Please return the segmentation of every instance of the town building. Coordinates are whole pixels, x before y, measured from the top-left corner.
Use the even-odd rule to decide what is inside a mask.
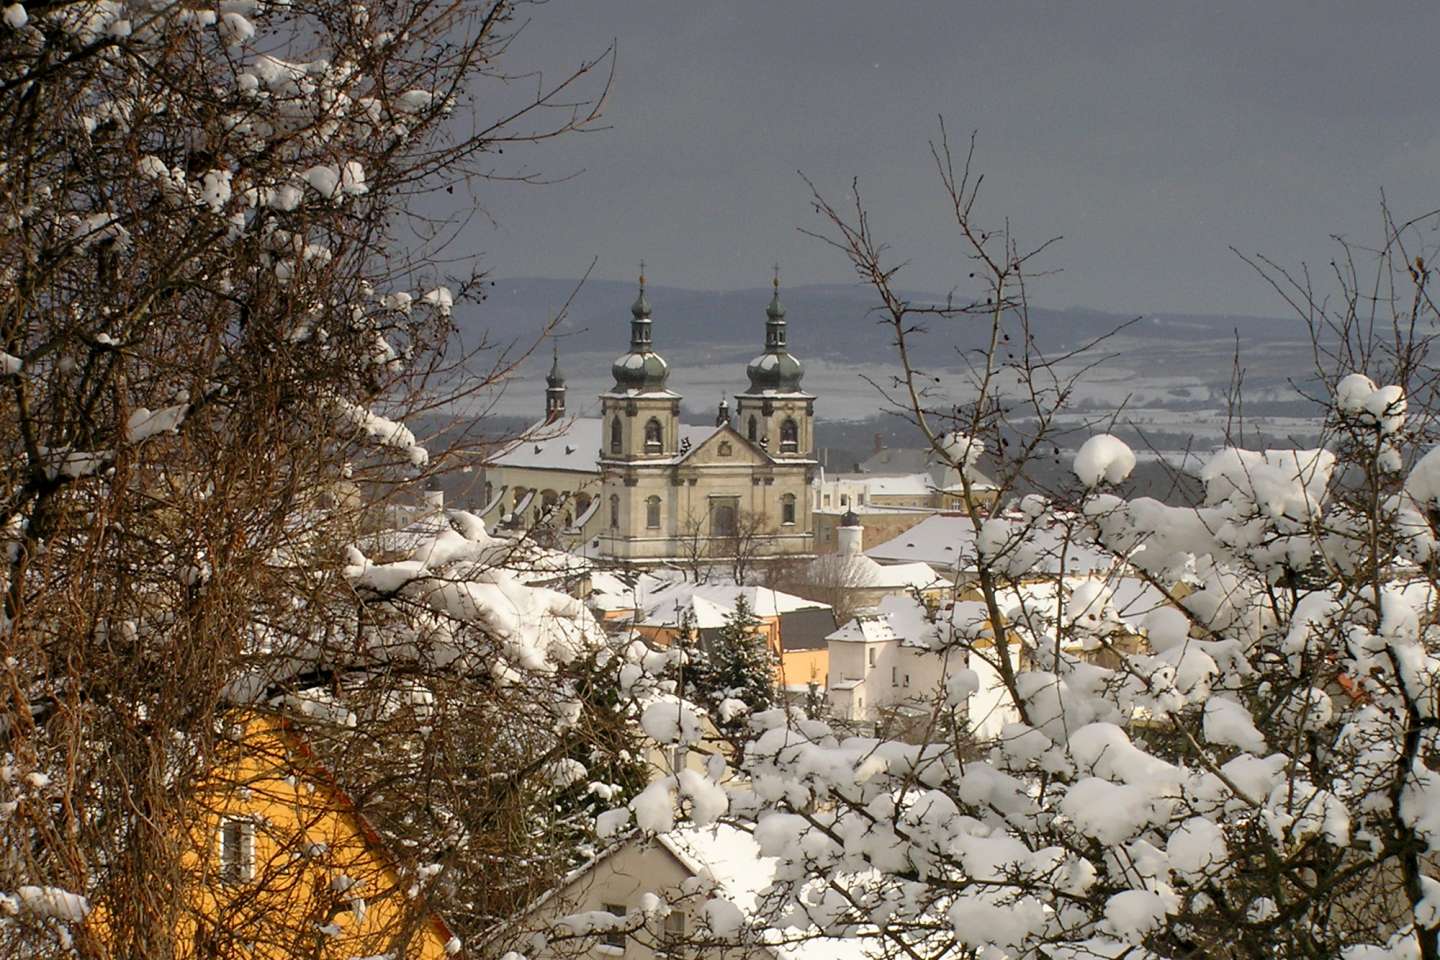
[[[778,860],[763,855],[750,832],[718,823],[707,827],[681,826],[649,838],[636,832],[618,839],[534,906],[524,925],[546,930],[545,948],[532,955],[541,958],[625,958],[651,960],[659,958],[702,957],[720,960],[876,960],[886,952],[875,938],[828,936],[812,925],[796,926],[794,917],[778,917],[765,893],[777,876]],[[727,928],[711,899],[718,898],[738,909],[740,924],[755,930],[745,943],[730,943],[739,930],[719,933]]]
[[[582,553],[623,565],[646,567],[744,555],[760,560],[813,554],[811,487],[818,467],[814,454],[814,396],[802,390],[803,364],[789,352],[786,312],[780,300],[778,280],[766,313],[764,350],[746,367],[748,385],[735,395],[735,412],[722,400],[713,424],[683,424],[679,421],[682,395],[671,387],[669,366],[655,347],[653,318],[642,275],[639,294],[631,310],[629,350],[612,364],[613,385],[599,396],[599,417],[569,416],[558,355],[547,378],[545,417],[518,441],[488,458],[483,467],[484,504],[479,515],[496,529],[543,530]]]
[[[242,717],[216,749],[211,768],[199,785],[195,816],[178,842],[189,844],[176,880],[181,902],[172,935],[181,956],[199,958],[242,954],[268,960],[301,956],[338,960],[350,957],[386,955],[399,960],[443,960],[458,953],[462,944],[439,916],[425,906],[423,880],[391,850],[294,726],[280,715],[256,711]],[[104,939],[107,920],[103,909],[91,918]]]

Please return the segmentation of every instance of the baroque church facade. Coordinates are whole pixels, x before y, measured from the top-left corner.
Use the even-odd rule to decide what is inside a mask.
[[[631,309],[629,350],[612,363],[612,386],[599,396],[599,417],[569,417],[566,412],[566,387],[557,356],[547,379],[545,419],[528,431],[529,436],[489,458],[482,468],[486,503],[480,513],[492,527],[542,533],[591,556],[637,567],[734,556],[739,550],[756,559],[802,556],[814,553],[811,488],[818,466],[814,453],[814,396],[802,390],[803,364],[789,352],[786,315],[777,284],[766,311],[764,351],[746,366],[747,387],[736,394],[734,414],[723,400],[711,425],[680,423],[681,394],[671,386],[669,365],[655,348],[652,311],[642,275],[639,293]]]

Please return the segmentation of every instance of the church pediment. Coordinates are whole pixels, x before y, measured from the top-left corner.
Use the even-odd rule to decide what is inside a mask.
[[[729,465],[742,466],[772,465],[775,461],[758,447],[747,440],[731,426],[723,425],[715,428],[714,432],[683,454],[677,462],[689,466]]]

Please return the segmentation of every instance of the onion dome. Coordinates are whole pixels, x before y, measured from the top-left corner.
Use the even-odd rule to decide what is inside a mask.
[[[747,375],[750,381],[749,393],[794,393],[800,391],[804,372],[802,363],[788,352],[785,309],[779,298],[779,278],[778,267],[773,282],[774,292],[767,308],[766,337],[765,352],[751,361],[747,368]]]
[[[852,510],[847,510],[842,516],[840,520],[839,526],[844,527],[857,527],[861,526],[861,521],[859,515]]]
[[[615,392],[634,392],[643,393],[664,391],[668,375],[668,366],[665,360],[653,350],[651,308],[645,290],[645,279],[642,271],[638,296],[632,307],[630,352],[617,358],[612,365]]]

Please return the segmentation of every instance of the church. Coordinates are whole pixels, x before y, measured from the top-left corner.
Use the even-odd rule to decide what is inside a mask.
[[[629,350],[612,363],[613,385],[599,396],[599,417],[568,417],[565,382],[557,354],[547,379],[545,417],[524,436],[483,463],[484,519],[493,529],[523,531],[590,556],[636,567],[734,557],[738,551],[756,559],[804,556],[814,553],[810,490],[818,469],[814,453],[814,396],[802,390],[803,366],[788,350],[786,312],[780,300],[778,275],[766,313],[764,351],[747,365],[748,387],[736,394],[734,415],[723,400],[712,425],[681,424],[681,394],[671,387],[669,366],[655,348],[654,323],[643,276],[631,313]]]

